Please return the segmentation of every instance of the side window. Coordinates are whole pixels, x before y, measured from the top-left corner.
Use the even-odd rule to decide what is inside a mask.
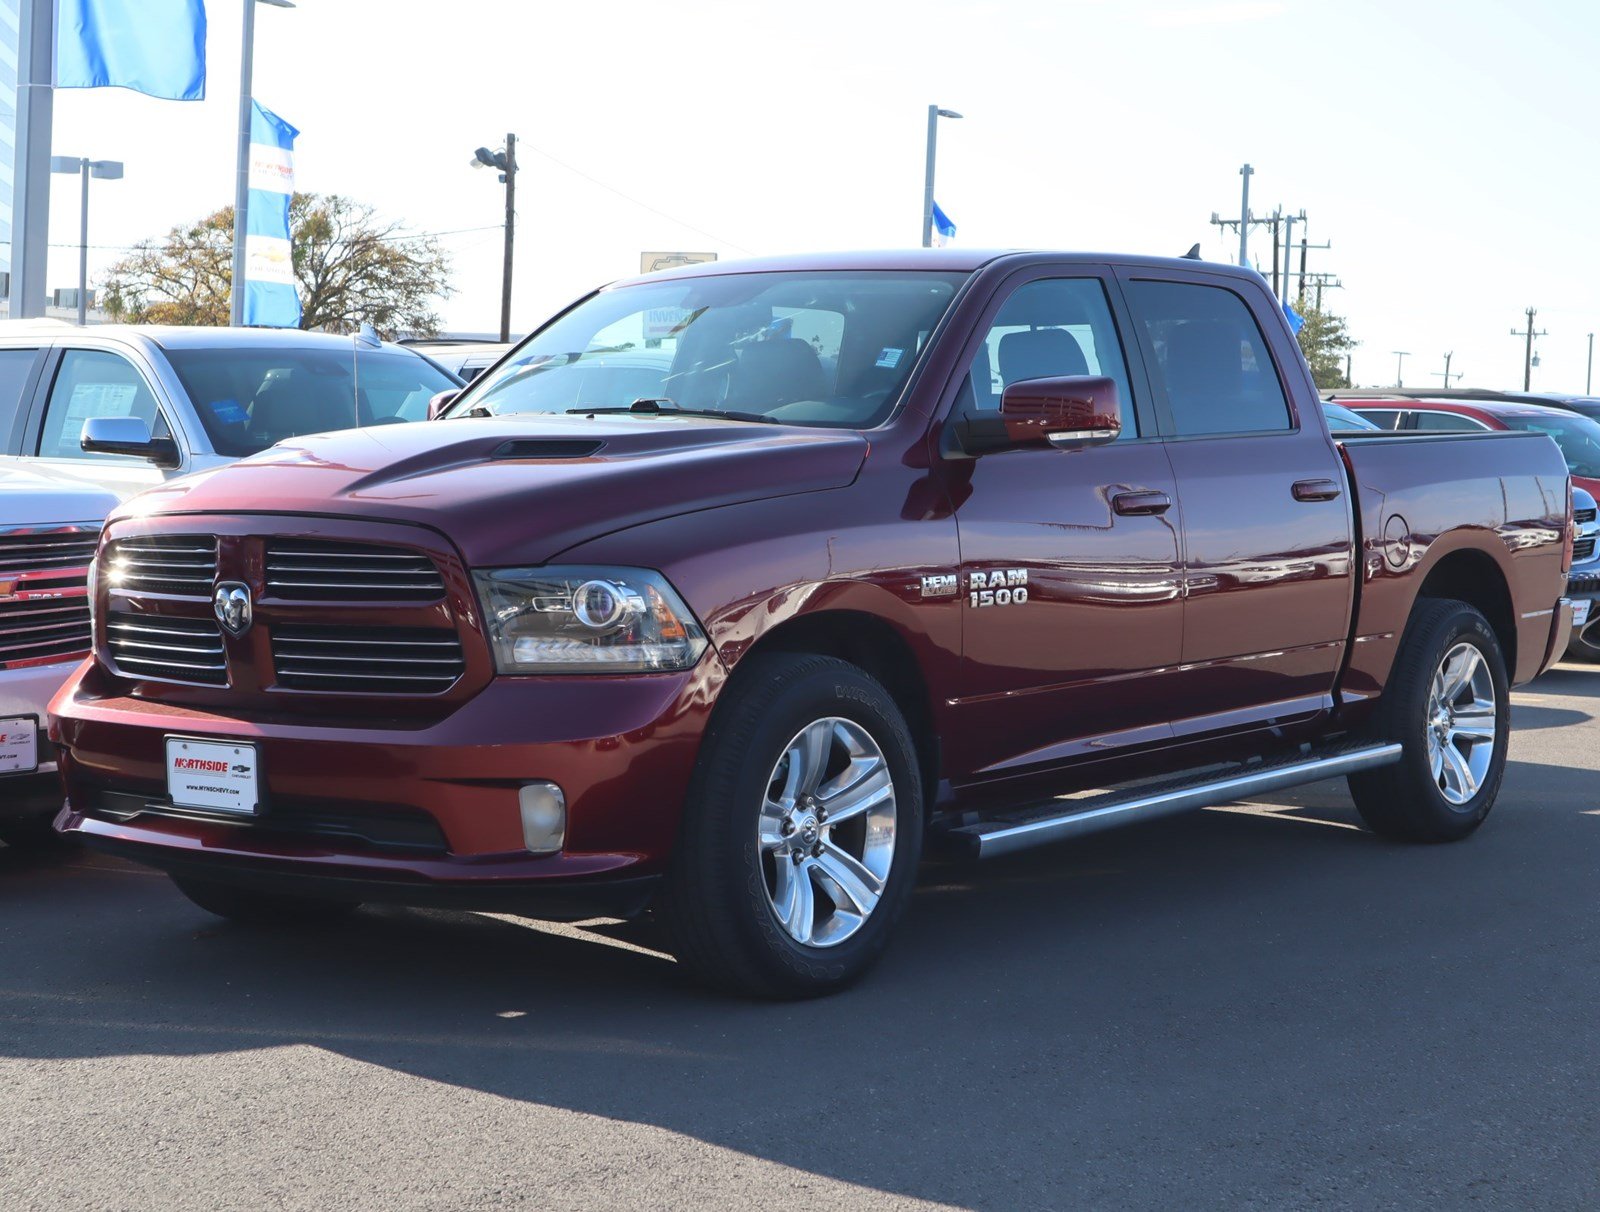
[[[11,453],[11,444],[22,409],[23,393],[39,354],[38,349],[0,349],[0,454]]]
[[[1138,437],[1138,427],[1123,353],[1103,285],[1095,278],[1042,279],[1020,286],[1002,305],[972,362],[956,405],[960,412],[998,411],[1003,390],[1015,382],[1036,378],[1089,375],[1111,377],[1117,384],[1121,408],[1122,438]]]
[[[1427,431],[1451,431],[1456,432],[1467,431],[1482,432],[1486,427],[1469,417],[1448,413],[1423,411],[1415,414],[1415,429]]]
[[[1164,384],[1176,435],[1209,435],[1285,431],[1292,427],[1287,403],[1262,332],[1244,301],[1230,289],[1186,283],[1139,280],[1128,283],[1128,295],[1133,311],[1144,329],[1154,356],[1152,376]]]
[[[98,350],[70,349],[64,353],[48,398],[38,451],[42,458],[119,459],[123,457],[88,453],[81,450],[80,439],[84,422],[93,417],[138,417],[148,422],[155,436],[171,436],[152,392],[137,368],[120,355]]]
[[[1358,414],[1384,430],[1398,430],[1401,413],[1397,410],[1381,410],[1357,408]]]

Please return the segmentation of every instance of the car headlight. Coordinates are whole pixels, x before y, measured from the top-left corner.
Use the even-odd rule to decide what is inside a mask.
[[[99,558],[97,554],[92,556],[87,568],[86,579],[87,602],[90,630],[90,647],[93,647],[93,638],[97,614],[97,606],[96,599],[99,575]]]
[[[498,671],[504,674],[627,673],[681,670],[694,666],[708,645],[702,628],[667,581],[658,573],[644,569],[569,566],[479,570],[474,574]]]

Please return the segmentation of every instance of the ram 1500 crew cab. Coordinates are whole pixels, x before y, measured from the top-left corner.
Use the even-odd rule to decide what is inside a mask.
[[[55,701],[52,731],[70,795],[58,825],[88,844],[166,869],[199,906],[239,918],[324,918],[371,900],[572,918],[658,912],[677,955],[694,972],[736,991],[789,996],[829,991],[879,955],[908,900],[925,837],[980,857],[1333,775],[1344,775],[1375,833],[1426,842],[1466,838],[1492,808],[1505,767],[1510,685],[1535,677],[1565,645],[1572,614],[1562,598],[1571,540],[1568,472],[1553,442],[1539,434],[1333,439],[1286,321],[1258,275],[1194,261],[946,250],[807,257],[663,272],[596,291],[548,323],[431,422],[310,437],[146,493],[112,516],[99,551],[95,656]]]

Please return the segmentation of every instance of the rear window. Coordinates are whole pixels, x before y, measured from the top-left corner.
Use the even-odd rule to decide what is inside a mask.
[[[411,352],[373,349],[357,351],[335,346],[265,349],[216,346],[168,349],[166,353],[217,453],[235,458],[253,454],[281,440],[312,433],[425,419],[428,399],[458,386],[441,370]]]

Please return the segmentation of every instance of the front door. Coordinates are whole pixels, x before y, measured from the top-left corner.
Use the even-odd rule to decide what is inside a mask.
[[[1101,276],[1042,277],[1036,272],[996,299],[954,405],[955,415],[997,410],[1003,388],[1020,380],[1062,375],[1106,375],[1117,382],[1123,403],[1121,440],[1087,449],[1013,449],[950,464],[961,554],[960,585],[964,606],[964,663],[956,725],[945,739],[952,769],[983,777],[1021,775],[1162,740],[1170,735],[1161,683],[1173,675],[1182,647],[1178,520],[1175,479],[1149,413],[1135,397],[1108,281]]]
[[[85,421],[97,417],[136,417],[146,421],[155,437],[172,437],[171,430],[152,387],[138,368],[121,354],[99,349],[69,348],[63,350],[46,398],[43,417],[34,445],[24,451],[57,471],[84,479],[124,498],[164,482],[164,472],[145,458],[85,452],[79,444]]]
[[[1128,269],[1122,287],[1143,347],[1156,404],[1166,412],[1167,449],[1177,482],[1185,542],[1183,672],[1172,724],[1179,737],[1294,722],[1328,709],[1346,645],[1352,607],[1353,527],[1343,461],[1317,416],[1300,416],[1289,406],[1288,374],[1297,375],[1309,399],[1313,388],[1282,325],[1273,325],[1277,349],[1257,322],[1241,291],[1254,290],[1258,308],[1278,306],[1266,289],[1238,280],[1177,271],[1146,275]]]

